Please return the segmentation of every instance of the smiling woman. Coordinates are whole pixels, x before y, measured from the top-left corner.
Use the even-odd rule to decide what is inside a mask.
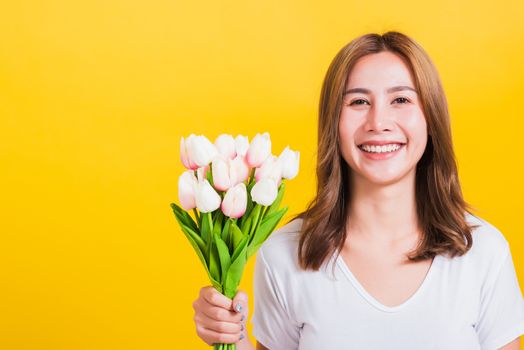
[[[318,124],[317,194],[306,210],[270,236],[258,252],[255,268],[253,331],[259,349],[386,349],[519,349],[519,335],[524,334],[524,304],[508,242],[498,229],[472,213],[462,195],[452,143],[449,115],[446,100],[438,74],[428,55],[414,40],[398,32],[368,34],[357,38],[341,49],[328,69],[321,93]],[[235,338],[238,349],[253,349],[244,334],[243,320],[247,318],[247,295],[241,291],[232,301],[206,286],[194,304],[197,334],[209,344]],[[242,319],[232,309],[239,304],[244,307]]]

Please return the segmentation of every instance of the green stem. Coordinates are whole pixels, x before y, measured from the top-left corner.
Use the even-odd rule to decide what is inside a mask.
[[[198,228],[200,229],[200,218],[197,210],[195,209],[197,208],[193,208],[193,212],[195,217],[196,223]]]

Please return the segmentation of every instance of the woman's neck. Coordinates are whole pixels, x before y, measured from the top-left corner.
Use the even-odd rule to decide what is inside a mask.
[[[356,176],[352,176],[352,198],[348,213],[349,217],[347,229],[353,237],[380,245],[389,245],[396,242],[419,237],[420,231],[417,216],[415,190],[415,174],[411,173],[396,183],[385,185],[372,183]]]

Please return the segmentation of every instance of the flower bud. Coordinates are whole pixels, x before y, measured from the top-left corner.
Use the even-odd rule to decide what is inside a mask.
[[[266,133],[261,134],[257,134],[249,146],[246,156],[247,163],[251,167],[259,167],[267,158],[271,153],[271,143],[269,133]]]
[[[181,138],[180,147],[180,157],[183,164],[187,169],[194,170],[199,166],[193,162],[188,153],[188,146],[192,141],[195,136],[195,135],[191,134],[187,139]]]
[[[227,216],[233,218],[240,218],[245,213],[247,205],[247,192],[246,187],[244,183],[239,183],[228,190],[225,195],[221,205],[222,212]]]
[[[214,186],[217,190],[224,191],[228,190],[231,186],[230,171],[229,160],[224,158],[220,155],[213,159],[212,164],[212,168],[213,182]]]
[[[194,186],[198,183],[193,171],[187,170],[179,176],[178,185],[178,191],[179,201],[183,209],[188,211],[196,207],[195,195],[194,190]]]
[[[228,159],[232,159],[236,156],[235,141],[235,140],[232,135],[226,134],[220,134],[215,141],[215,145],[218,151],[224,158]]]
[[[280,162],[282,166],[282,177],[288,179],[293,179],[298,174],[300,157],[300,152],[290,150],[288,145],[282,152],[279,157]]]
[[[238,155],[245,156],[249,147],[249,141],[247,136],[239,135],[235,138],[235,146],[236,154]]]
[[[221,201],[220,197],[207,180],[198,181],[198,182],[195,186],[195,191],[196,205],[199,211],[204,213],[211,212],[219,208]]]
[[[194,136],[191,141],[187,146],[188,154],[190,159],[196,164],[200,167],[204,166],[209,164],[212,160],[218,153],[216,146],[212,143],[204,136],[200,135],[201,136]]]
[[[270,155],[259,168],[256,168],[255,173],[255,179],[257,182],[264,178],[270,178],[274,180],[277,184],[277,186],[280,184],[282,176],[282,167],[280,159],[272,155]]]
[[[278,194],[278,190],[277,183],[273,179],[269,178],[264,178],[259,181],[255,183],[255,184],[251,190],[251,196],[253,201],[264,206],[268,206],[272,204],[275,200]]]

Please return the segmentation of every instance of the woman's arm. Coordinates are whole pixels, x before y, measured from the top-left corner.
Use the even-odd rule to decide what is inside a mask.
[[[511,342],[507,344],[498,350],[520,350],[520,337],[518,337]],[[258,348],[256,349],[258,350]]]

